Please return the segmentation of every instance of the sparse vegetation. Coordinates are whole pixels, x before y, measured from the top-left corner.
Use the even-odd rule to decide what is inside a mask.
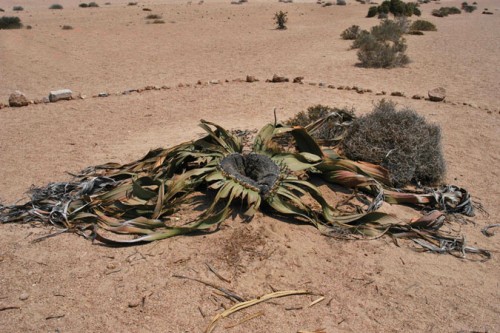
[[[13,11],[24,11],[24,8],[21,6],[14,6],[13,9]]]
[[[166,21],[159,19],[154,20],[152,23],[155,24],[164,24],[165,22]]]
[[[404,16],[409,17],[413,15],[420,16],[422,11],[418,8],[419,4],[414,2],[406,2],[399,0],[385,0],[381,5],[377,6],[373,6],[369,8],[368,12],[367,17],[373,17],[377,14],[379,14],[379,18],[384,18],[385,14],[391,13],[396,17]]]
[[[52,4],[49,8],[49,9],[56,10],[62,10],[63,8],[63,6],[59,4]]]
[[[287,29],[286,24],[288,20],[287,12],[284,12],[280,10],[280,11],[275,13],[274,18],[278,30],[283,30]]]
[[[361,33],[369,32],[365,30],[361,30],[359,26],[357,25],[352,25],[352,26],[344,30],[341,34],[342,39],[347,40],[355,40],[359,37]]]
[[[81,3],[80,2],[79,7],[84,8],[96,8],[100,6],[95,2],[91,2],[89,3]]]
[[[18,29],[22,28],[22,26],[21,19],[18,17],[14,17],[4,16],[0,18],[0,30],[5,29]]]
[[[137,2],[130,2],[126,5],[131,6],[136,6],[137,4]]]
[[[371,6],[369,9],[366,17],[368,18],[375,17],[378,13],[378,7],[376,6]]]
[[[99,5],[95,2],[90,2],[88,5],[88,7],[93,8],[99,7]]]
[[[362,67],[379,68],[385,68],[400,67],[409,63],[409,59],[405,53],[407,47],[406,42],[402,35],[408,31],[408,20],[384,20],[378,25],[373,27],[369,33],[360,33],[358,37],[352,44],[352,48],[359,48],[357,55]]]
[[[69,25],[63,25],[62,28],[62,30],[73,30],[73,27]]]
[[[155,14],[150,14],[146,16],[146,19],[153,19],[151,20],[161,19],[162,17],[161,15]]]
[[[433,16],[440,17],[445,17],[449,15],[461,14],[461,10],[459,8],[455,7],[441,7],[441,8],[433,10],[432,13]]]
[[[88,4],[86,3],[81,3],[80,2],[79,7],[83,8],[87,8],[88,6]]]
[[[346,1],[344,0],[337,0],[336,4],[340,6],[344,6],[346,5]]]
[[[314,138],[320,142],[325,142],[329,144],[335,144],[339,142],[344,135],[347,129],[354,117],[354,109],[348,109],[346,108],[340,109],[319,104],[309,107],[306,111],[302,111],[296,114],[296,115],[285,122],[286,125],[295,126],[300,126],[304,127],[321,119],[335,113],[335,117],[325,122],[311,134]]]
[[[395,103],[382,100],[371,113],[354,120],[352,125],[349,129],[342,144],[343,151],[348,158],[354,160],[361,160],[378,164],[386,168],[389,172],[390,178],[394,186],[401,187],[411,182],[419,182],[426,185],[437,183],[443,179],[445,172],[445,163],[441,143],[441,131],[438,125],[430,124],[414,110],[407,108],[397,111]]]
[[[410,31],[437,31],[436,26],[432,23],[428,21],[424,20],[415,20],[410,26]]]
[[[465,3],[462,3],[462,10],[463,10],[468,13],[471,13],[477,9],[477,6],[473,5],[469,5],[467,2],[463,2]]]
[[[0,7],[0,12],[5,12],[5,10],[1,8]]]

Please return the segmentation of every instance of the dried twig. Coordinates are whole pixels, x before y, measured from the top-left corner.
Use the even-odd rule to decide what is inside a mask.
[[[228,297],[238,302],[245,302],[245,300],[244,299],[233,292],[225,288],[212,283],[195,278],[179,275],[174,274],[173,277],[195,281],[206,285],[218,290],[225,294]]]
[[[291,290],[289,291],[280,291],[267,294],[255,299],[248,301],[239,303],[228,309],[218,314],[214,317],[205,331],[205,333],[211,333],[215,328],[216,324],[219,319],[227,317],[231,314],[249,307],[275,298],[284,297],[294,295],[300,295],[311,294],[311,292],[306,290]]]
[[[489,231],[490,228],[499,227],[500,227],[500,224],[492,224],[487,226],[482,229],[481,230],[481,231],[485,236],[490,237],[494,236],[496,234],[492,231]]]
[[[225,278],[218,273],[209,263],[205,263],[205,264],[210,271],[214,274],[221,280],[228,283],[231,283],[231,281]]]

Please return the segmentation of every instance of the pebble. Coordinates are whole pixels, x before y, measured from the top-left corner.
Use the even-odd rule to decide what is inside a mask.
[[[29,298],[29,294],[24,292],[19,296],[20,301],[21,300],[24,301],[28,299]]]

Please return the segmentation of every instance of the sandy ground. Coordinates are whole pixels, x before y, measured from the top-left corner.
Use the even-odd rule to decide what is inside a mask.
[[[125,1],[94,9],[80,9],[75,1],[61,1],[63,11],[47,10],[52,1],[6,1],[0,5],[11,16],[13,5],[22,5],[26,11],[14,14],[33,30],[0,31],[0,102],[6,103],[11,92],[20,89],[31,99],[42,98],[52,89],[69,88],[87,99],[0,110],[0,202],[11,205],[32,185],[67,179],[66,173],[109,161],[125,162],[137,159],[152,148],[175,144],[198,137],[203,131],[196,126],[201,117],[231,128],[255,129],[273,120],[273,107],[282,120],[316,103],[354,107],[359,115],[370,111],[379,91],[401,91],[410,97],[441,85],[448,90],[447,104],[393,97],[399,105],[409,106],[441,126],[448,169],[447,182],[465,186],[490,214],[479,214],[470,225],[453,224],[453,229],[461,229],[470,244],[492,250],[493,258],[486,262],[460,260],[451,256],[417,253],[409,242],[397,247],[388,239],[348,242],[322,237],[312,226],[292,224],[259,213],[250,224],[236,219],[227,221],[219,232],[202,236],[179,237],[139,247],[115,249],[95,245],[74,235],[61,235],[35,244],[31,241],[50,229],[25,225],[0,225],[0,325],[2,332],[202,332],[212,317],[232,304],[203,284],[171,277],[179,274],[211,281],[251,298],[279,289],[308,289],[325,296],[325,300],[311,307],[306,307],[320,296],[294,296],[255,306],[221,321],[216,332],[295,332],[323,329],[327,332],[500,332],[499,236],[487,238],[479,230],[486,225],[498,222],[499,204],[500,120],[500,14],[498,1],[479,1],[479,11],[440,19],[430,16],[431,10],[442,5],[460,5],[457,0],[422,6],[423,17],[435,23],[439,31],[408,37],[408,53],[413,62],[405,68],[386,70],[358,68],[356,54],[338,34],[353,23],[367,29],[378,21],[364,18],[368,7],[354,3],[323,8],[313,3],[289,4],[254,2],[239,6],[207,0],[203,5],[153,1],[127,6]],[[289,12],[289,30],[274,31],[271,16],[279,9]],[[306,85],[265,83],[274,73],[291,77],[304,76]],[[308,82],[361,87],[374,90],[369,93],[323,88]],[[166,89],[118,96],[114,93],[149,85],[170,86]],[[166,24],[146,24],[146,14],[161,14]],[[405,208],[390,208],[404,217],[418,216],[418,212]],[[232,80],[252,74],[262,81],[251,84]],[[231,282],[223,282],[207,269],[207,262]],[[263,315],[229,329],[248,316],[262,311]],[[196,85],[197,81],[221,80],[217,85]],[[106,98],[90,98],[103,91],[113,95]],[[481,15],[482,8],[488,8],[495,15]],[[72,25],[74,30],[61,30],[61,25]]]

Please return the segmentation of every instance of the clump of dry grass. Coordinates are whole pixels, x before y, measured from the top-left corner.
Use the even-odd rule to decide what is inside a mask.
[[[410,183],[433,184],[437,183],[443,179],[445,174],[445,163],[442,150],[441,139],[441,128],[437,125],[428,123],[426,119],[410,108],[403,108],[397,112],[395,103],[383,100],[378,103],[372,112],[353,121],[341,146],[343,151],[348,158],[354,160],[360,160],[381,165],[389,171],[390,179],[394,186],[402,187]]]

